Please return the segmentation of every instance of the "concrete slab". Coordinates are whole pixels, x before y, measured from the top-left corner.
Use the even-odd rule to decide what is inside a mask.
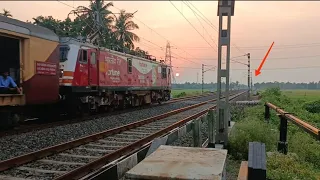
[[[126,179],[135,180],[139,179],[150,180],[156,179],[159,180],[164,179],[168,180],[173,179],[187,180],[191,179],[196,180],[222,180],[226,178],[225,171],[225,167],[227,154],[227,150],[224,150],[212,148],[197,148],[187,147],[167,146],[161,145],[156,151],[146,158],[133,168],[125,174]]]

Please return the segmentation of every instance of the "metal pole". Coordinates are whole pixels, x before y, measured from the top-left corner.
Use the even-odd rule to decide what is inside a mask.
[[[204,64],[202,64],[202,93],[204,93]]]
[[[253,83],[252,78],[252,72],[250,73],[251,77],[251,78],[250,82],[251,80],[250,90],[251,92],[250,93],[252,94]]]
[[[270,116],[270,110],[269,105],[268,107],[266,103],[264,106],[265,106],[265,114],[264,115],[266,123],[267,122],[269,122]]]
[[[250,98],[250,90],[251,92],[250,83],[250,53],[247,54],[248,60],[248,90],[247,99],[249,102]]]
[[[207,118],[209,129],[208,127],[209,132],[208,137],[209,140],[208,145],[209,148],[215,148],[215,136],[216,128],[215,130],[216,125],[215,127],[216,124],[213,110],[209,110]]]
[[[284,117],[286,116],[280,115],[280,135],[278,145],[278,150],[280,153],[287,154],[288,150],[287,137],[287,119]]]
[[[193,143],[194,147],[201,147],[201,135],[200,131],[202,130],[200,130],[201,126],[201,119],[199,118],[200,119],[195,119],[193,122]]]

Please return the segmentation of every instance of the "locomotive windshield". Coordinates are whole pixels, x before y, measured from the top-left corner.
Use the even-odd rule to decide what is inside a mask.
[[[67,60],[67,56],[70,48],[68,47],[70,46],[63,45],[65,46],[60,46],[60,62],[65,62]]]

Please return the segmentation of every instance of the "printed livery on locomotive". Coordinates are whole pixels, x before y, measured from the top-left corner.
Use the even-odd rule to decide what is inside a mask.
[[[86,109],[92,111],[96,111],[100,109],[105,109],[118,107],[123,108],[127,106],[138,106],[144,104],[149,104],[153,102],[158,102],[165,101],[170,99],[170,89],[171,85],[170,70],[168,66],[162,63],[103,48],[98,48],[93,45],[88,43],[84,43],[79,40],[71,38],[60,38],[60,88],[61,96],[67,101],[66,105],[77,102],[76,105],[79,112],[79,108],[83,111]]]

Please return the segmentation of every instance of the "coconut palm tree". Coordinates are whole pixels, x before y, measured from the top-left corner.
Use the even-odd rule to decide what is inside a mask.
[[[2,16],[8,17],[12,17],[12,14],[10,13],[11,12],[5,9],[3,9],[3,13],[0,13]]]
[[[108,36],[112,25],[110,24],[114,21],[115,17],[112,13],[108,8],[114,4],[111,2],[105,4],[104,0],[91,0],[89,7],[81,6],[77,7],[76,9],[71,11],[69,14],[73,14],[78,16],[83,22],[85,27],[83,31],[84,31],[86,35],[88,35],[90,40],[93,40],[98,36],[99,41],[104,41],[105,36]]]
[[[139,29],[139,26],[135,23],[132,21],[133,15],[132,13],[126,13],[125,10],[121,10],[119,15],[116,19],[115,26],[113,27],[113,31],[122,48],[126,48],[130,50],[133,50],[134,48],[134,41],[139,42],[140,40],[140,38],[135,33],[131,32],[131,31],[135,29]]]

